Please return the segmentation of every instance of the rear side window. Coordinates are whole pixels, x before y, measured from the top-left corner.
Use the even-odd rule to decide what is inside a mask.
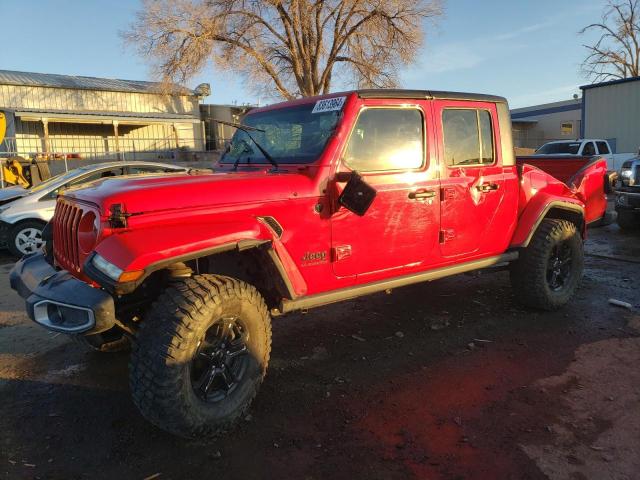
[[[597,147],[599,152],[599,154],[609,154],[610,152],[606,142],[596,142]]]
[[[445,152],[445,161],[448,166],[492,164],[495,159],[491,116],[488,111],[476,109],[445,109],[442,114],[443,132]]]
[[[589,142],[587,143],[586,143],[583,149],[582,155],[587,156],[591,156],[596,154],[595,149],[593,142]]]
[[[369,171],[400,170],[413,169],[422,167],[424,156],[424,120],[420,110],[412,108],[369,108],[361,112],[349,140],[344,158],[345,162],[351,169],[364,172]]]

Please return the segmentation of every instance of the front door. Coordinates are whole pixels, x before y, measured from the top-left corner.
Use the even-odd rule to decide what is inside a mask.
[[[434,112],[438,122],[441,157],[441,185],[442,191],[440,248],[443,257],[467,256],[472,257],[494,254],[503,248],[502,239],[504,235],[499,224],[501,218],[512,213],[512,209],[504,205],[505,187],[504,173],[498,154],[495,132],[499,131],[495,104],[478,102],[470,108],[469,102],[437,101],[434,105]]]
[[[411,106],[389,105],[387,100],[385,104],[369,105],[361,110],[352,131],[339,168],[343,171],[351,170],[360,173],[365,181],[377,190],[377,196],[365,214],[361,217],[341,207],[332,217],[332,257],[334,272],[338,277],[358,276],[358,284],[396,274],[400,268],[407,272],[423,268],[428,263],[438,259],[439,201],[439,186],[437,166],[429,160],[425,120],[430,113],[424,107],[427,103]]]

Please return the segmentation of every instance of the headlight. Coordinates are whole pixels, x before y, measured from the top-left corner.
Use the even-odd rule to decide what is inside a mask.
[[[98,270],[113,280],[118,281],[123,272],[123,270],[109,262],[97,253],[92,257],[92,265]]]
[[[618,194],[616,198],[616,203],[621,206],[627,206],[628,204],[628,200],[627,195]]]
[[[124,271],[108,261],[98,254],[96,252],[91,261],[92,265],[98,270],[114,281],[121,283],[133,282],[139,279],[144,275],[145,271],[141,270]]]
[[[620,180],[623,186],[629,186],[630,182],[630,179],[632,175],[632,169],[630,168],[624,168],[624,166],[621,170],[620,175]]]

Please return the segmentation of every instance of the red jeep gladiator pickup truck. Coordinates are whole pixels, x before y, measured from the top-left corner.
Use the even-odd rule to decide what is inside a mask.
[[[583,268],[583,241],[588,223],[604,216],[606,161],[595,161],[560,180],[514,158],[509,110],[505,98],[478,94],[400,90],[363,90],[290,101],[250,111],[213,173],[114,178],[97,181],[59,195],[54,218],[45,230],[46,249],[22,258],[11,272],[11,285],[25,300],[29,317],[47,329],[71,334],[98,349],[108,351],[131,341],[130,385],[134,402],[148,421],[181,436],[214,435],[231,427],[249,406],[265,375],[271,352],[271,317],[472,270],[508,265],[516,297],[527,306],[551,311],[567,303],[579,284]]]

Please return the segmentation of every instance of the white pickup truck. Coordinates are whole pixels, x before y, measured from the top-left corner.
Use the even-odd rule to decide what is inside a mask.
[[[540,156],[548,155],[556,157],[565,155],[569,157],[586,156],[591,156],[598,155],[605,158],[607,162],[608,169],[612,171],[618,171],[624,161],[634,157],[636,153],[624,153],[614,154],[607,140],[599,139],[578,139],[574,140],[564,140],[554,141],[546,143],[537,149],[533,155]]]

